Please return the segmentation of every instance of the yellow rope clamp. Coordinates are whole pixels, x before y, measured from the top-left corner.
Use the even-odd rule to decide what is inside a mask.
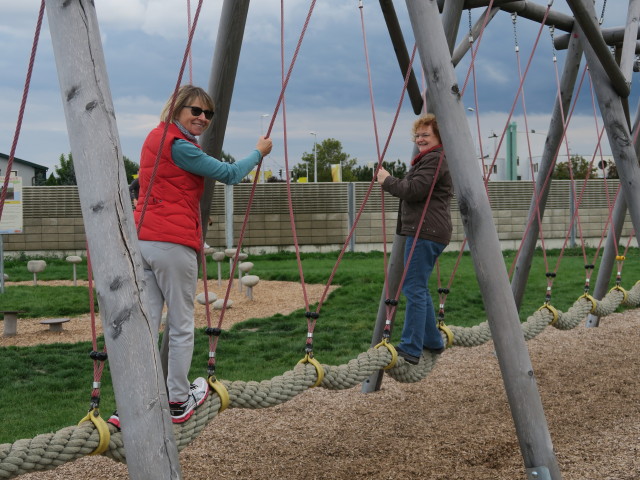
[[[554,325],[558,322],[559,316],[558,312],[554,307],[547,303],[543,304],[538,310],[538,311],[542,310],[546,308],[547,309],[552,313],[553,317],[552,322],[551,320],[550,325]]]
[[[611,290],[611,291],[616,290],[618,290],[622,292],[623,294],[623,298],[622,303],[624,303],[627,301],[628,293],[625,289],[618,285],[615,285]]]
[[[307,353],[304,358],[299,361],[298,364],[310,363],[316,368],[317,376],[317,380],[311,388],[318,387],[322,382],[324,378],[324,370],[321,364],[314,358],[308,353]]]
[[[623,255],[618,255],[617,257],[616,255],[616,260],[619,261],[623,261],[625,260],[625,256]]]
[[[445,347],[448,348],[452,346],[454,341],[454,334],[452,330],[441,320],[440,319],[437,323],[437,327],[440,331],[444,333],[447,339],[447,341]]]
[[[385,338],[378,344],[374,348],[378,348],[383,347],[387,348],[391,354],[392,357],[390,362],[387,366],[382,369],[384,370],[388,370],[394,367],[397,363],[398,355],[396,349],[389,342],[387,338]]]
[[[98,455],[104,453],[108,449],[110,440],[110,433],[107,424],[100,416],[99,409],[96,407],[90,410],[85,417],[80,420],[79,425],[86,421],[90,421],[93,423],[99,434],[99,442],[97,448],[91,453],[88,455]]]
[[[585,298],[591,302],[592,306],[592,307],[589,313],[593,314],[597,307],[597,300],[592,296],[587,293],[586,293],[579,298]]]
[[[220,399],[220,407],[218,413],[222,412],[229,406],[230,402],[230,397],[228,391],[224,385],[219,381],[212,376],[208,376],[208,383],[212,389],[216,392]]]

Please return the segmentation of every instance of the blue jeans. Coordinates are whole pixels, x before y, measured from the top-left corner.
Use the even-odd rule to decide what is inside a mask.
[[[417,239],[415,247],[402,289],[406,302],[405,318],[399,348],[409,354],[418,357],[422,354],[423,348],[438,349],[444,346],[441,334],[437,327],[434,307],[428,286],[428,281],[438,257],[447,245],[424,239]],[[414,241],[414,237],[406,237],[404,259],[405,266]]]

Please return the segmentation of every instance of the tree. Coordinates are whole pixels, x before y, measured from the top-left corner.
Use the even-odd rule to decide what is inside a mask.
[[[353,171],[357,181],[363,181],[370,182],[376,167],[377,167],[377,163],[373,163],[365,165],[358,165]],[[383,168],[390,172],[392,176],[399,178],[403,178],[407,171],[407,165],[398,159],[394,162],[383,161],[382,164]]]
[[[47,180],[45,185],[77,185],[72,155],[70,152],[67,159],[64,154],[60,154],[59,161],[60,165],[54,167],[54,170]]]
[[[589,170],[589,162],[582,156],[575,155],[570,157],[571,163],[571,168],[574,180],[575,179],[597,178],[597,172],[593,169]],[[555,167],[552,178],[561,180],[566,179],[571,179],[568,162],[558,162]]]
[[[293,167],[293,178],[307,177],[308,170],[308,182],[314,182],[314,163],[317,155],[317,167],[318,181],[323,182],[328,182],[332,181],[331,168],[332,164],[342,164],[342,180],[347,182],[356,180],[353,170],[358,160],[350,157],[350,155],[342,151],[342,145],[340,141],[332,138],[328,138],[319,143],[315,143],[316,152],[304,153],[301,158],[301,162]]]
[[[130,184],[133,180],[133,176],[137,174],[140,168],[139,164],[132,161],[127,157],[123,156],[124,165],[127,178],[127,183]]]

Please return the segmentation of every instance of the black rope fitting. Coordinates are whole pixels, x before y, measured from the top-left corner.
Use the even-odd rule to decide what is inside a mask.
[[[385,300],[385,304],[388,305],[393,306],[397,306],[398,304],[398,300],[389,298]]]
[[[213,327],[208,327],[205,329],[205,333],[210,336],[220,336],[222,332],[222,330],[221,328]]]
[[[306,318],[318,319],[319,317],[319,313],[315,312],[312,312],[308,311],[304,313]]]
[[[592,269],[596,268],[594,264],[586,264],[584,268],[587,270]]]
[[[311,343],[309,343],[305,345],[305,353],[310,354],[312,354],[313,350],[313,344]]]
[[[554,272],[547,272],[546,275],[547,278],[554,278],[556,277],[556,273]]]
[[[438,293],[441,294],[449,294],[450,292],[451,291],[447,288],[441,288],[443,287],[439,288],[438,289]]]
[[[106,361],[108,357],[108,356],[107,352],[103,352],[91,351],[89,354],[90,358],[94,360],[95,361]]]
[[[90,405],[91,409],[94,409],[99,407],[100,401],[100,396],[92,396],[91,399],[91,403]]]

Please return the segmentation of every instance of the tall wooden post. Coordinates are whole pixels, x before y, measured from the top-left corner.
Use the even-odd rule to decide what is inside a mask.
[[[608,286],[617,252],[616,246],[620,243],[622,231],[627,212],[627,205],[624,195],[618,195],[612,212],[608,235],[606,241],[602,257],[600,261],[596,282],[593,288],[593,296],[597,299],[601,299],[605,296]],[[592,314],[588,314],[586,322],[586,327],[597,327],[599,324],[600,317]],[[638,103],[634,124],[631,130],[634,133],[640,126],[640,103]],[[637,156],[640,152],[640,136],[637,136],[634,145]]]
[[[215,107],[215,114],[213,123],[200,139],[201,146],[205,152],[216,158],[220,158],[226,130],[239,59],[249,6],[249,0],[225,0],[222,8],[209,82],[208,91],[214,101]],[[207,220],[214,191],[215,181],[211,179],[205,179],[205,187],[201,201],[202,223],[203,236],[206,236],[208,224]],[[247,138],[247,154],[254,144]]]
[[[551,184],[551,174],[555,164],[555,160],[564,135],[564,125],[569,114],[569,109],[583,53],[581,42],[575,36],[571,35],[568,47],[562,76],[560,84],[560,98],[556,100],[549,126],[539,170],[535,185],[537,197],[533,194],[528,215],[529,229],[523,241],[520,255],[517,260],[512,280],[512,289],[516,304],[519,310],[525,291],[540,230],[540,223],[544,217],[546,205]]]
[[[93,0],[49,0],[46,6],[63,103],[89,250],[91,258],[116,400],[121,421],[130,477],[134,479],[179,479],[181,474],[165,388],[160,367],[158,350],[153,340],[153,333],[143,306],[140,290],[144,286],[142,268],[119,139],[94,4]],[[92,378],[87,378],[88,392]]]
[[[578,35],[581,39],[593,82],[595,91],[612,152],[621,181],[622,189],[636,234],[636,238],[640,238],[640,168],[621,99],[599,59],[583,32],[580,18],[576,15],[576,20],[579,24]],[[595,10],[591,1],[573,0],[568,4],[572,9],[579,4],[579,9],[586,9],[591,18],[592,22],[595,17]]]
[[[529,475],[536,471],[551,475],[552,480],[559,480],[561,476],[553,448],[535,378],[509,282],[499,241],[479,166],[475,159],[471,134],[466,121],[465,112],[438,10],[436,0],[419,1],[405,0],[431,94],[433,110],[437,117],[460,209],[461,217],[468,240],[494,343],[525,466]]]
[[[376,323],[372,337],[371,348],[380,343],[386,322],[388,309],[386,303],[388,291],[392,299],[398,290],[404,269],[404,257],[405,237],[396,234],[394,237],[392,248],[387,268],[387,281],[383,287],[379,304]],[[362,393],[369,393],[380,390],[384,371],[380,370],[370,375],[371,376],[363,382],[361,389]],[[394,309],[393,317],[388,320],[394,321],[396,309]]]

